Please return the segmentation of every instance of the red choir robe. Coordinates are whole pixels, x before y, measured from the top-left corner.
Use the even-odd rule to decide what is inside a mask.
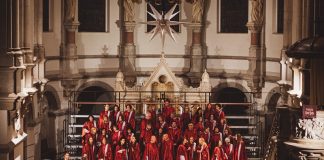
[[[215,147],[213,153],[212,160],[227,160],[225,158],[225,154],[223,148],[219,147]]]
[[[190,139],[190,137],[193,137],[195,141],[197,138],[197,134],[195,129],[191,130],[187,129],[186,130],[184,133],[184,137],[187,137],[185,138]]]
[[[127,129],[126,131],[127,126],[126,128],[126,122],[124,121],[118,121],[117,126],[118,130],[122,132],[123,135],[126,135],[127,133]]]
[[[197,155],[198,160],[210,160],[210,158],[209,149],[207,145],[204,145],[203,147],[202,145],[198,152],[198,157]]]
[[[151,113],[151,120],[152,128],[155,128],[155,125],[154,127],[156,120],[156,116],[157,118],[155,109],[153,110],[151,110],[147,112]],[[153,122],[154,122],[154,123],[153,124]]]
[[[222,133],[220,132],[216,133],[214,133],[212,138],[212,142],[213,146],[211,147],[214,147],[218,145],[219,141],[223,141]]]
[[[113,159],[111,146],[108,144],[103,145],[103,144],[99,147],[98,154],[98,159],[101,160],[111,160]]]
[[[127,139],[126,139],[129,143],[130,141],[132,136],[134,136],[134,133],[128,133],[126,136]]]
[[[173,160],[173,143],[171,139],[167,140],[169,141],[163,141],[162,144],[161,152],[162,160]]]
[[[233,160],[247,160],[247,157],[245,147],[245,143],[243,141],[239,141],[241,142],[237,142],[239,143],[235,145],[234,150],[234,155]]]
[[[224,130],[227,129],[228,129],[229,126],[225,123],[226,124],[219,124],[219,126],[218,127],[220,132],[224,134]]]
[[[221,119],[225,119],[225,115],[224,111],[220,110],[216,111],[216,119],[219,123]]]
[[[91,145],[88,143],[82,148],[82,157],[86,157],[86,160],[96,160],[96,147],[94,143]]]
[[[196,112],[194,115],[193,120],[191,120],[195,123],[199,122],[199,118],[204,116],[200,113]]]
[[[117,144],[120,140],[122,136],[122,133],[119,131],[116,132],[115,130],[112,134],[111,140],[112,140],[113,145],[117,145]]]
[[[191,113],[187,112],[184,112],[180,117],[180,126],[183,130],[184,132],[185,130],[186,128],[187,130],[188,124],[191,122],[192,118]]]
[[[162,121],[164,122],[157,122],[155,126],[157,127],[155,129],[158,131],[161,127],[164,131],[165,130],[168,128],[168,125],[166,121]]]
[[[214,131],[214,130],[217,126],[217,121],[215,120],[211,120],[213,121],[209,120],[205,122],[205,126],[210,128],[210,131]]]
[[[128,153],[129,157],[129,160],[140,160],[140,145],[137,143],[130,143],[129,148],[129,155]]]
[[[168,134],[170,138],[173,142],[177,143],[179,138],[180,138],[181,132],[182,131],[178,128],[175,128],[169,127]]]
[[[125,120],[128,126],[129,126],[133,129],[135,129],[135,113],[132,109],[132,111],[128,112],[130,111],[125,111],[124,114]]]
[[[143,156],[143,160],[159,160],[159,150],[156,144],[148,143],[147,142]]]
[[[206,108],[204,112],[204,119],[209,119],[211,115],[215,115],[216,112],[214,108],[212,107],[210,108]]]
[[[146,130],[146,126],[149,122],[152,126],[152,128],[154,128],[152,122],[153,122],[152,119],[145,119],[145,118],[141,120],[140,131],[142,132]]]
[[[199,136],[201,136],[201,135],[204,131],[204,127],[203,123],[199,122],[198,121],[195,125],[195,128],[197,132],[198,137]]]
[[[119,111],[115,112],[117,111],[114,111],[113,116],[113,121],[116,125],[117,124],[119,116],[121,115],[121,112]]]
[[[83,137],[83,141],[82,144],[84,145],[87,143],[85,142],[89,142],[88,141],[91,136],[93,139],[93,144],[96,144],[97,140],[96,142],[97,138],[97,135],[96,134],[88,133]]]
[[[127,150],[125,146],[121,146],[119,144],[116,148],[115,155],[115,160],[128,160],[128,155]]]
[[[188,156],[188,160],[194,160],[196,157],[196,151],[197,147],[195,142],[193,143],[192,144],[188,143],[188,151],[187,149]]]
[[[171,122],[171,113],[174,113],[175,111],[175,109],[171,106],[164,106],[162,110],[162,113],[166,121],[169,123]]]
[[[82,137],[88,133],[90,133],[92,127],[93,128],[97,128],[97,125],[95,120],[91,121],[93,122],[89,121],[85,122],[82,129]]]
[[[111,126],[112,128],[111,123],[107,122],[105,123],[101,123],[101,125],[99,125],[99,128],[100,130],[105,129],[107,133],[111,131]]]
[[[103,137],[104,138],[109,142],[109,139],[107,138],[111,137],[106,134],[104,136],[103,134],[99,134],[98,136],[97,134],[97,141],[100,145],[102,142]]]
[[[202,136],[200,137],[202,137],[206,140],[205,141],[210,149],[211,146],[212,138],[212,133],[208,132],[207,134],[207,132],[203,132]]]
[[[186,149],[185,145],[181,144],[178,146],[176,160],[189,160],[187,152],[187,147]]]
[[[223,146],[224,151],[226,155],[225,158],[226,156],[226,160],[232,160],[234,151],[234,145],[230,143],[228,144],[225,143]]]
[[[153,133],[152,129],[148,130],[147,128],[146,130],[142,131],[140,135],[140,137],[141,141],[145,143],[146,144],[150,143],[151,137],[153,134]]]
[[[111,119],[111,111],[102,111],[100,114],[99,119],[99,120],[98,124],[99,122],[98,126],[100,126],[104,121],[104,117],[107,116],[110,121]]]

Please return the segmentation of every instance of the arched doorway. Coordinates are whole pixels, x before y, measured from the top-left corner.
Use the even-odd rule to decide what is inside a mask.
[[[227,118],[226,119],[229,125],[232,126],[248,126],[249,124],[249,120],[247,117],[249,114],[249,109],[250,107],[246,105],[241,105],[237,104],[239,105],[223,105],[223,111],[224,111]],[[224,87],[224,88],[217,90],[219,91],[214,92],[213,100],[217,103],[247,103],[248,99],[245,93],[240,90],[240,89],[232,87]],[[248,129],[236,128],[232,127],[234,128],[231,128],[232,131],[235,135],[235,133],[248,134]]]
[[[53,91],[45,90],[45,91],[41,100],[40,98],[40,107],[43,111],[44,116],[45,115],[41,125],[42,131],[40,132],[41,146],[41,158],[43,159],[47,159],[51,158],[56,157],[59,151],[57,151],[57,142],[58,142],[57,138],[56,121],[56,117],[54,113],[60,108],[59,105],[58,98],[55,91]]]

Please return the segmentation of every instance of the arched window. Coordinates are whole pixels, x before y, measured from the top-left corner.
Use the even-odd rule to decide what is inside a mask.
[[[78,3],[78,19],[80,23],[79,30],[79,32],[108,32],[108,0],[79,0]]]
[[[248,0],[219,0],[219,5],[218,3],[219,9],[219,32],[224,33],[247,33],[248,31],[246,24],[248,21],[248,4],[249,4]]]

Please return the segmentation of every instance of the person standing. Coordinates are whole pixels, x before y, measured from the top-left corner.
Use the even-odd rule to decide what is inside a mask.
[[[161,154],[162,160],[173,160],[173,143],[171,139],[170,139],[168,134],[164,134],[163,136],[163,140],[162,145]]]
[[[234,156],[233,160],[247,160],[247,157],[245,148],[245,144],[240,134],[237,134],[236,137],[236,144],[234,148]]]
[[[136,142],[136,140],[135,136],[131,136],[129,146],[129,160],[140,160],[140,148],[139,143]]]
[[[186,138],[180,138],[180,143],[178,147],[177,152],[176,160],[189,160],[188,156],[187,151],[186,145],[188,141]]]
[[[126,141],[125,138],[121,138],[119,143],[116,148],[115,155],[115,160],[128,160],[128,156],[127,151]]]
[[[143,160],[159,160],[159,152],[158,148],[156,144],[157,140],[155,136],[151,136],[151,138],[150,143],[147,143],[145,149],[143,156]]]
[[[197,150],[198,156],[198,160],[210,160],[210,158],[209,149],[207,144],[204,139],[205,138],[199,138],[199,142],[200,146],[201,146],[199,150]]]
[[[101,146],[99,147],[98,154],[98,159],[101,160],[111,160],[113,159],[112,155],[112,151],[111,144],[110,146],[107,142],[107,139],[105,138],[103,138],[101,142]]]

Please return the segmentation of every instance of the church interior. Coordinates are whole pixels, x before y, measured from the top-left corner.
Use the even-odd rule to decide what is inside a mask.
[[[0,160],[53,160],[58,159],[113,160],[295,160],[324,160],[324,62],[324,0],[318,0],[0,0]]]

